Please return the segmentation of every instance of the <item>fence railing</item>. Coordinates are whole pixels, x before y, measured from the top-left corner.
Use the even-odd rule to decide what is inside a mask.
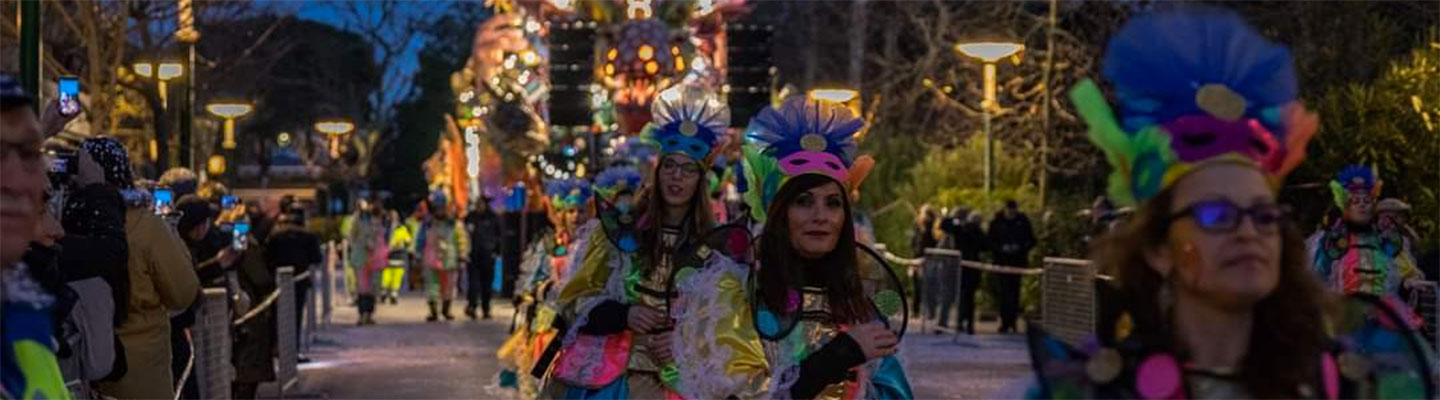
[[[192,329],[193,347],[193,373],[190,379],[195,379],[201,396],[207,399],[228,399],[232,397],[231,386],[236,374],[232,364],[233,330],[256,318],[275,318],[276,376],[281,398],[296,388],[299,381],[298,367],[299,355],[318,340],[318,332],[328,327],[334,299],[334,273],[338,263],[338,245],[333,242],[325,244],[326,259],[324,264],[296,276],[294,267],[287,266],[279,267],[276,272],[276,289],[257,302],[241,315],[231,317],[231,292],[237,290],[234,284],[231,288],[206,288],[199,300],[197,322]],[[308,290],[304,309],[298,307],[296,282],[320,282],[311,286],[317,290]],[[297,318],[297,313],[302,313],[303,318]]]

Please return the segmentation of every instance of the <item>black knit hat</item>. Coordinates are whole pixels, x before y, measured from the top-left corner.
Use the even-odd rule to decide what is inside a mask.
[[[178,232],[183,235],[191,230],[195,227],[215,217],[217,214],[211,204],[204,199],[194,195],[184,195],[176,204],[175,209],[181,213],[180,219],[176,226]]]

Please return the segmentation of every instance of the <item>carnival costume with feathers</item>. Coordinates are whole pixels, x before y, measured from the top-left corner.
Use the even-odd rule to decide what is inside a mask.
[[[753,329],[746,323],[743,293],[728,291],[729,297],[719,297],[716,284],[739,289],[744,281],[744,268],[706,269],[709,258],[729,248],[702,245],[730,233],[738,233],[741,252],[748,246],[748,236],[743,229],[717,228],[692,238],[686,232],[705,231],[710,227],[663,227],[656,216],[643,215],[630,202],[623,199],[641,180],[636,170],[612,168],[597,177],[602,195],[596,200],[599,229],[594,229],[580,252],[579,270],[560,295],[567,314],[575,319],[553,375],[572,387],[567,398],[648,398],[657,397],[703,399],[732,397],[754,398],[752,380],[763,380],[764,364]],[[652,106],[652,122],[643,139],[659,148],[661,157],[678,154],[706,166],[729,122],[729,108],[714,94],[697,87],[678,86],[662,92]],[[652,358],[649,337],[659,333],[632,332],[623,325],[628,308],[639,305],[657,309],[669,315],[673,362],[667,363]],[[640,233],[659,228],[659,244],[640,243]]]
[[[500,348],[498,354],[504,368],[501,373],[500,386],[518,389],[522,398],[548,397],[541,392],[546,374],[558,348],[554,339],[566,329],[566,320],[557,315],[558,303],[556,297],[570,275],[574,251],[577,245],[571,238],[579,237],[576,232],[560,231],[545,232],[523,252],[516,284],[520,304],[517,309],[517,317],[511,337]],[[552,220],[558,221],[561,213],[586,207],[592,194],[591,183],[582,179],[558,179],[545,182],[545,194]]]
[[[1364,225],[1353,225],[1340,218],[1326,229],[1316,232],[1309,240],[1317,273],[1330,289],[1344,293],[1364,293],[1381,297],[1396,296],[1403,281],[1423,278],[1412,255],[1406,250],[1404,238],[1392,232],[1382,232],[1373,221]],[[1379,197],[1383,183],[1370,167],[1356,165],[1345,167],[1329,185],[1336,207],[1343,210],[1354,202],[1366,202],[1373,204]]]
[[[1108,192],[1123,205],[1143,204],[1199,167],[1222,162],[1253,166],[1263,172],[1276,188],[1304,158],[1305,147],[1318,127],[1318,116],[1308,112],[1297,101],[1298,87],[1288,50],[1263,38],[1232,12],[1202,7],[1191,7],[1136,16],[1111,39],[1104,61],[1104,75],[1116,89],[1120,112],[1114,114],[1095,83],[1085,80],[1070,91],[1071,98],[1090,128],[1089,138],[1103,151],[1114,168]],[[1079,349],[1032,324],[1027,339],[1039,383],[1027,396],[1043,398],[1137,398],[1156,399],[1253,397],[1238,377],[1186,369],[1184,356],[1168,344],[1164,327],[1131,326],[1128,310],[1118,310],[1111,320],[1099,321],[1101,335],[1087,339]],[[1412,328],[1388,302],[1356,298],[1346,302],[1340,319],[1328,321],[1335,332],[1335,351],[1319,354],[1322,373],[1310,384],[1295,388],[1293,397],[1330,398],[1415,398],[1435,396],[1429,377],[1429,355]]]
[[[858,187],[874,161],[867,156],[857,157],[856,134],[865,123],[840,104],[794,96],[787,99],[777,108],[766,108],[752,121],[749,131],[751,142],[745,147],[738,184],[755,222],[762,225],[776,194],[793,177],[808,174],[819,174],[833,179],[849,193]],[[849,376],[830,381],[808,370],[807,358],[825,348],[849,326],[831,319],[827,290],[800,282],[790,282],[789,306],[782,310],[770,309],[760,294],[757,271],[766,267],[754,259],[723,259],[729,263],[746,264],[750,270],[746,282],[750,322],[760,337],[768,371],[764,391],[769,398],[790,398],[797,383],[814,384],[821,388],[816,398],[914,398],[898,357],[889,356],[867,361],[849,370]],[[902,284],[879,254],[857,242],[858,273],[878,320],[903,337],[908,311]]]

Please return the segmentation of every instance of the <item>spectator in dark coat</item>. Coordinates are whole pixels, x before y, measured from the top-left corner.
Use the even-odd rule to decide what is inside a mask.
[[[936,228],[938,224],[939,216],[937,211],[928,204],[924,204],[916,216],[916,220],[911,232],[911,244],[912,254],[917,258],[925,256],[925,249],[934,247],[938,245]],[[939,284],[938,279],[939,269],[936,262],[926,262],[920,276],[921,281],[915,285],[915,304],[924,306],[926,315],[935,316],[937,301],[931,293],[935,293]]]
[[[990,223],[988,237],[995,264],[1011,267],[1028,267],[1029,252],[1036,246],[1036,239],[1029,218],[1019,211],[1018,203],[1010,199]],[[997,274],[991,278],[995,283],[994,290],[1001,314],[1001,333],[1017,332],[1017,319],[1020,312],[1020,288],[1021,276],[1014,274]]]
[[[278,224],[265,243],[265,260],[272,272],[283,266],[290,266],[294,268],[294,273],[297,277],[309,271],[311,267],[324,261],[320,237],[306,230],[304,212],[299,209],[292,209],[280,217]],[[296,303],[296,333],[297,349],[299,343],[301,322],[312,284],[312,278],[297,279],[294,283]]]
[[[465,313],[471,320],[476,318],[477,300],[483,319],[491,319],[490,301],[493,289],[495,257],[502,239],[500,222],[489,206],[490,199],[486,197],[481,199],[466,217],[464,223],[470,235],[471,242],[467,275],[467,305]]]
[[[946,231],[946,247],[959,251],[963,260],[980,262],[982,253],[986,250],[987,239],[982,226],[983,217],[979,211],[961,211],[951,215],[941,227]],[[959,312],[957,328],[974,335],[975,313],[975,296],[982,279],[982,271],[972,268],[959,268]]]

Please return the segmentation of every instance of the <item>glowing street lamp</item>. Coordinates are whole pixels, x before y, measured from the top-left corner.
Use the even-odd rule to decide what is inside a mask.
[[[320,121],[315,124],[315,129],[320,132],[327,134],[329,141],[329,149],[331,158],[336,159],[340,158],[340,137],[350,132],[354,129],[354,124],[346,120],[340,119]]]
[[[807,92],[807,97],[814,100],[838,103],[844,106],[851,111],[853,116],[861,117],[862,99],[858,91],[851,89],[813,89]],[[866,127],[862,128],[861,132],[857,133],[857,140],[863,137],[868,130],[868,122]]]
[[[252,105],[244,103],[214,103],[207,105],[206,109],[212,114],[223,119],[224,119],[224,135],[222,146],[225,149],[233,149],[237,146],[234,137],[234,120],[251,112],[253,108]]]
[[[993,136],[991,130],[992,111],[999,106],[996,100],[996,63],[1002,59],[1016,56],[1026,48],[1023,44],[1006,42],[976,42],[972,43],[961,43],[954,46],[955,51],[969,57],[977,59],[983,62],[984,82],[984,99],[981,104],[985,142],[985,174],[984,187],[987,194],[992,193],[994,177],[994,155]]]
[[[168,96],[167,81],[180,76],[183,74],[184,68],[182,64],[169,62],[156,64],[155,63],[136,63],[131,67],[135,73],[146,78],[153,78],[157,79],[158,85],[158,89],[161,99],[162,109],[168,109]]]

